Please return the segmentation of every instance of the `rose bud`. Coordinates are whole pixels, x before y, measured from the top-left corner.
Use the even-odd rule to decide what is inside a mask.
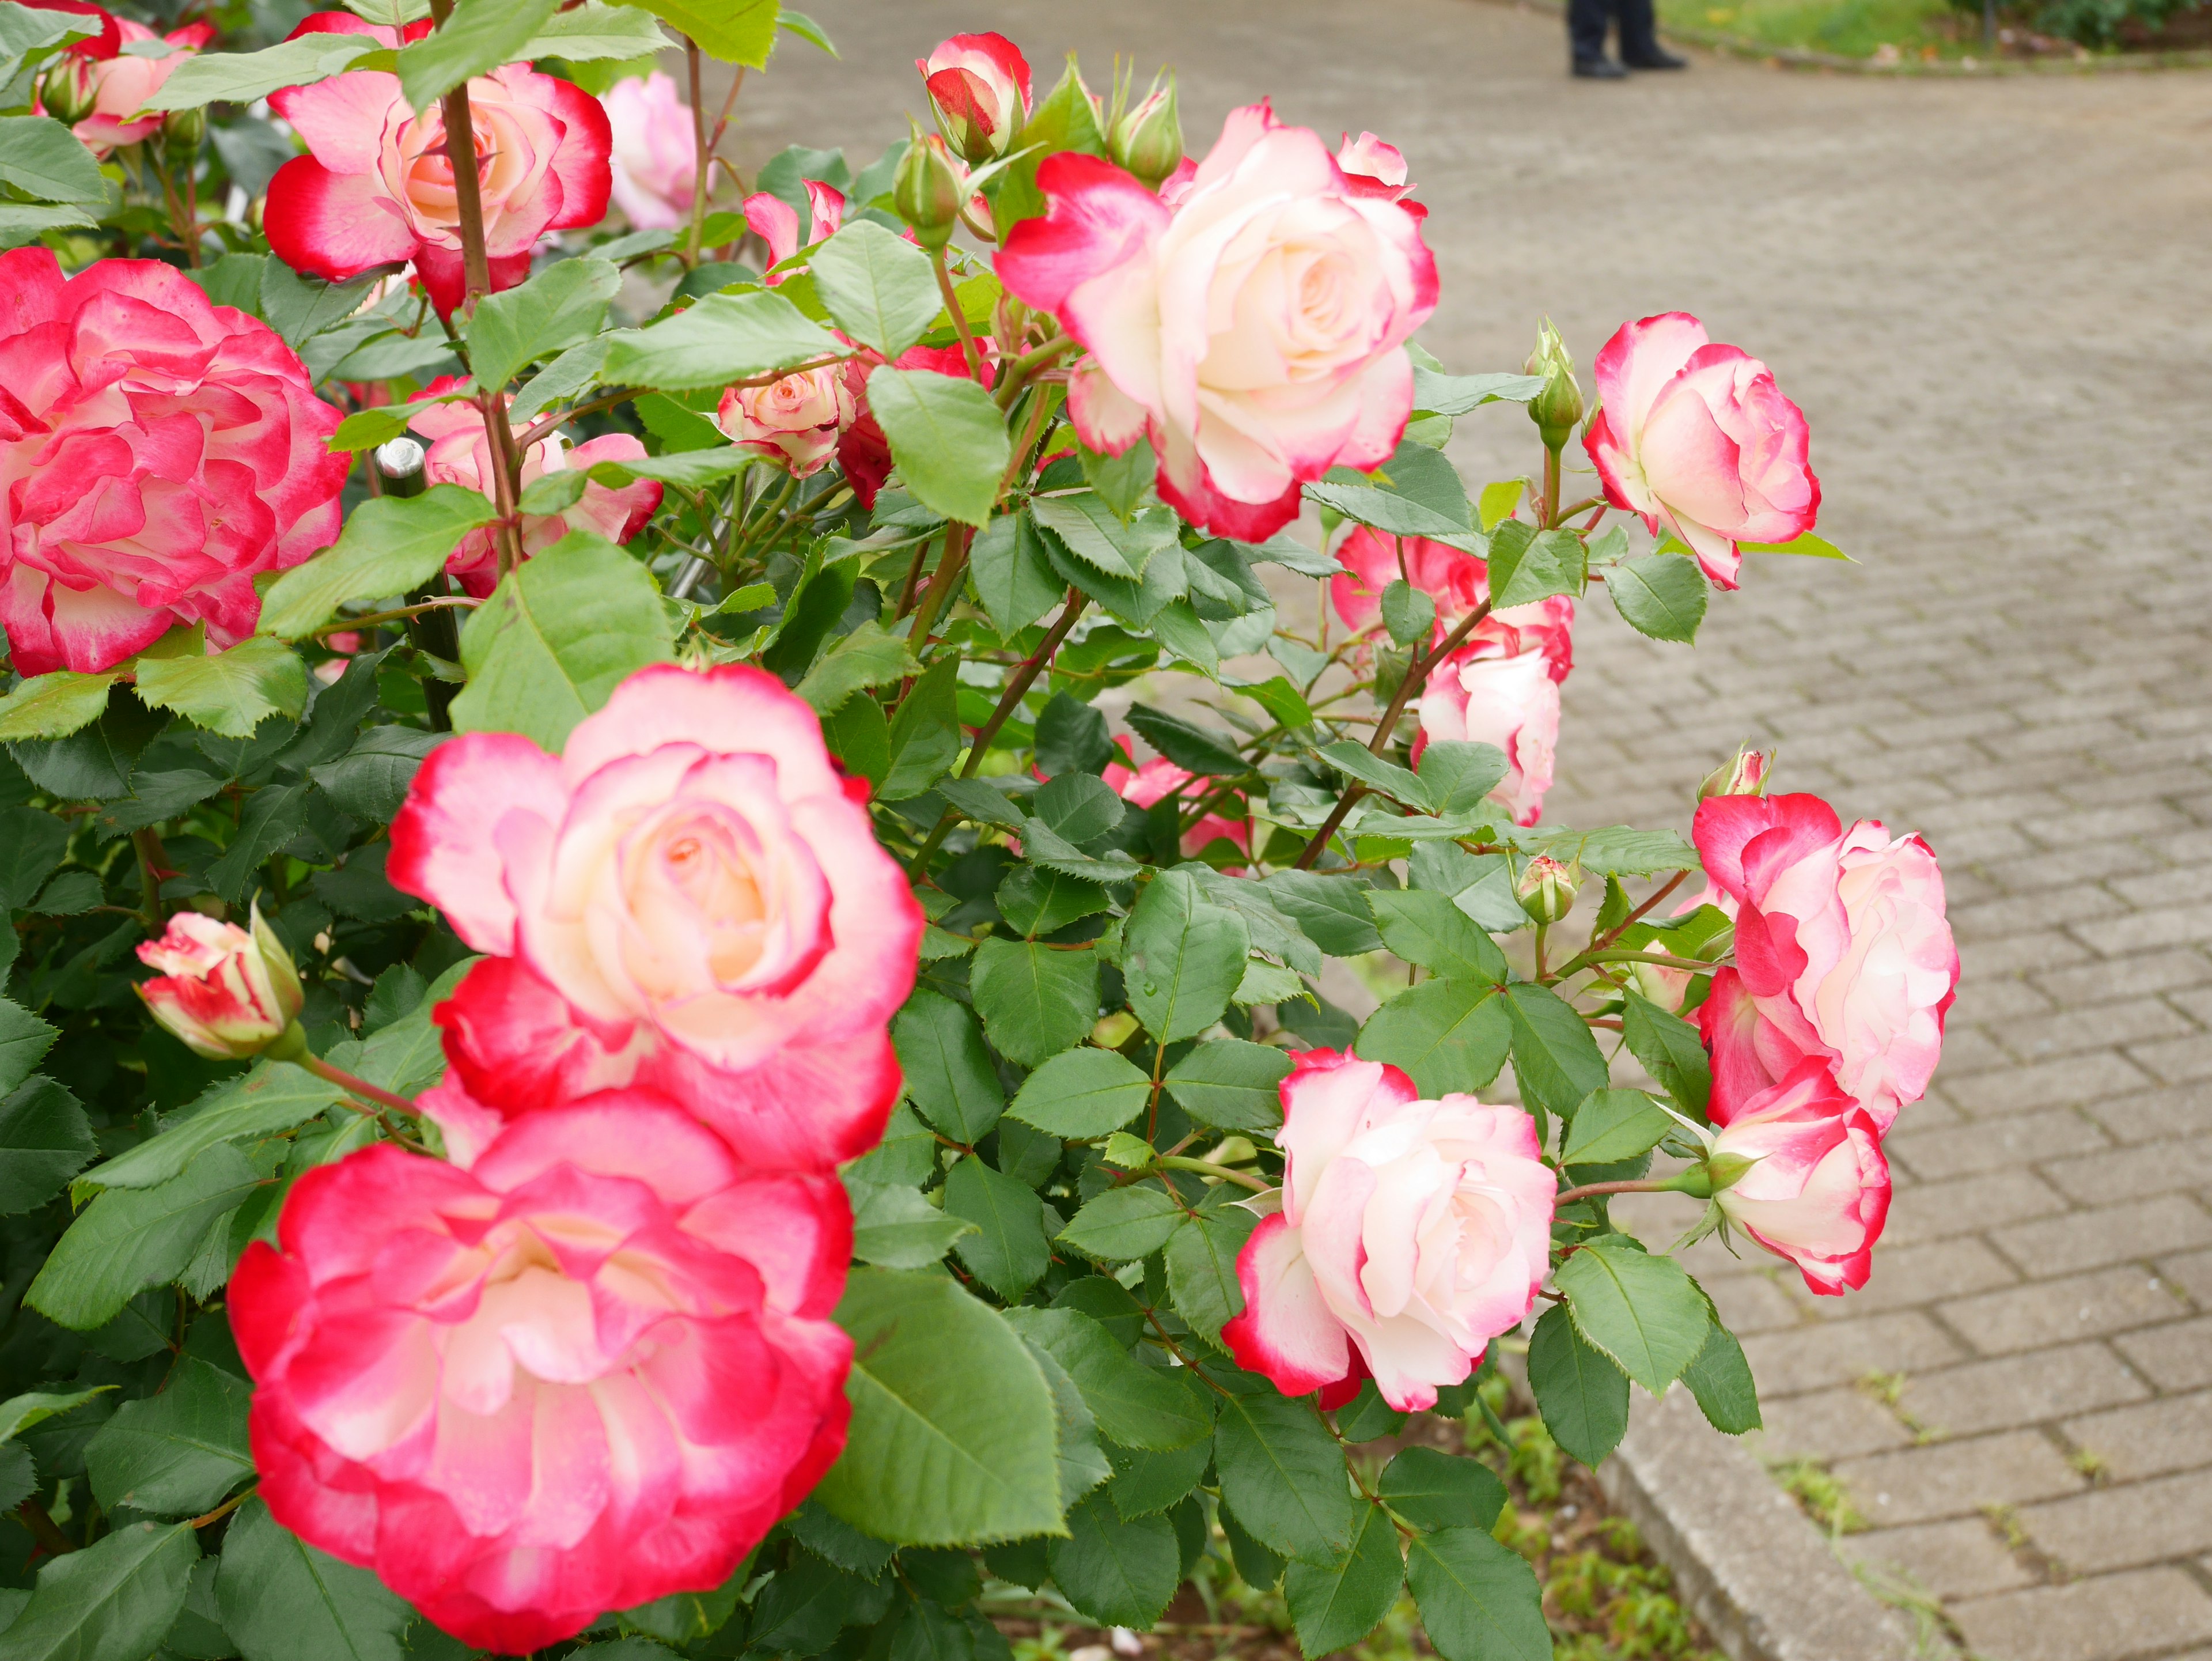
[[[951,36],[915,67],[922,74],[940,129],[948,142],[970,163],[983,163],[1007,152],[1031,111],[1030,68],[1015,44],[994,33]]]
[[[1516,894],[1524,910],[1539,924],[1556,923],[1571,911],[1583,876],[1578,864],[1564,864],[1543,855],[1529,859],[1516,882]]]
[[[300,977],[283,946],[258,913],[258,904],[251,912],[251,931],[186,910],[173,916],[162,939],[138,945],[139,959],[161,973],[137,989],[157,1021],[198,1054],[217,1059],[246,1059],[266,1050],[291,1026],[304,1002]]]
[[[917,135],[901,160],[894,179],[893,196],[896,211],[913,227],[921,246],[932,251],[942,249],[951,240],[969,194],[960,167],[953,159],[943,138],[933,135]]]
[[[1735,757],[1710,775],[1702,782],[1697,799],[1700,801],[1720,795],[1750,795],[1764,797],[1766,793],[1767,776],[1772,764],[1772,753],[1741,748]]]
[[[167,155],[172,158],[186,158],[196,153],[206,136],[207,124],[204,106],[169,112],[164,118],[161,131],[161,142]]]
[[[92,115],[99,88],[98,66],[92,59],[74,52],[64,52],[48,70],[40,87],[40,101],[46,113],[71,126]]]
[[[1585,411],[1583,396],[1573,374],[1573,362],[1554,326],[1547,319],[1540,327],[1537,346],[1523,366],[1526,374],[1545,376],[1547,385],[1527,406],[1547,450],[1562,449]]]
[[[1175,82],[1170,76],[1164,88],[1156,82],[1148,95],[1116,121],[1109,138],[1109,152],[1114,161],[1155,190],[1177,168],[1185,151],[1178,112]]]

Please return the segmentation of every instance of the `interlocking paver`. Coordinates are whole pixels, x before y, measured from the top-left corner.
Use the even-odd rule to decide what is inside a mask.
[[[1410,155],[1444,297],[1424,340],[1456,371],[1517,367],[1540,313],[1553,315],[1584,364],[1621,319],[1679,307],[1767,361],[1811,421],[1828,533],[1860,564],[1748,557],[1739,592],[1715,595],[1695,652],[1635,636],[1596,591],[1583,605],[1548,818],[1562,824],[1687,824],[1693,780],[1744,739],[1780,745],[1782,788],[1821,790],[1842,812],[1926,832],[1950,877],[1967,977],[1951,1015],[1953,1062],[1889,1141],[1901,1181],[1869,1292],[1786,1320],[1802,1298],[1701,1247],[1689,1261],[1723,1280],[1770,1408],[1765,1449],[1917,1469],[1978,1445],[2081,1486],[2058,1450],[2085,1446],[2110,1461],[2112,1485],[2021,1510],[2032,1550],[2010,1555],[1971,1516],[1867,1536],[1915,1559],[1984,1661],[2112,1661],[2212,1644],[2212,1543],[2182,1524],[2157,1536],[2148,1500],[2198,1493],[2129,1451],[2122,1426],[2168,1424],[2175,1445],[2207,1435],[2173,1402],[2212,1385],[2212,1262],[2191,1211],[2211,1199],[2212,1012],[2212,599],[2201,548],[2212,357],[2200,228],[2212,220],[2202,79],[2187,75],[2021,76],[1992,83],[1805,76],[1702,58],[1689,74],[1600,87],[1565,78],[1556,19],[1468,0],[1401,0],[1385,11],[1317,0],[1124,0],[1117,7],[1039,7],[1007,0],[847,0],[828,17],[845,61],[787,54],[746,85],[738,112],[750,168],[787,143],[841,143],[869,157],[921,106],[911,62],[954,29],[1002,28],[1041,66],[1079,46],[1097,84],[1115,50],[1174,59],[1194,149],[1230,106],[1272,91],[1285,119],[1388,136]],[[1529,468],[1530,427],[1504,405],[1462,419],[1450,452],[1476,483]],[[1904,1408],[1955,1439],[1926,1447],[1854,1385],[1868,1372],[1905,1374]],[[1929,1242],[1951,1243],[1978,1276],[2001,1257],[2036,1281],[1979,1293],[1946,1283]],[[2040,1550],[2082,1576],[2067,1585],[2024,1585]],[[2074,1517],[2094,1517],[2106,1542],[2069,1556]]]
[[[1877,1454],[1838,1463],[1835,1469],[1867,1517],[1878,1524],[1905,1524],[1947,1517],[1972,1515],[1985,1506],[2014,1504],[2079,1492],[2087,1483],[2048,1439],[2033,1431],[2002,1433]]]

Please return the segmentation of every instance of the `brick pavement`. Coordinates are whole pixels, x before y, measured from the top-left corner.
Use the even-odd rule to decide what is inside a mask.
[[[1680,307],[1767,360],[1811,420],[1829,532],[1861,564],[1752,559],[1741,592],[1717,596],[1695,653],[1642,641],[1595,599],[1583,614],[1550,818],[1686,825],[1690,788],[1740,738],[1780,744],[1782,782],[1928,836],[1943,861],[1966,970],[1942,1072],[1888,1140],[1898,1191],[1871,1286],[1841,1303],[1810,1299],[1783,1273],[1699,1247],[1700,1269],[1753,1355],[1768,1402],[1765,1453],[1828,1461],[1873,1527],[1844,1545],[1912,1576],[1985,1661],[2212,1660],[2212,599],[2203,581],[2212,360],[2204,228],[2212,223],[2212,82],[2176,75],[1907,84],[1702,61],[1688,75],[1615,87],[1568,82],[1549,16],[1454,0],[1349,6],[1311,0],[1127,0],[1115,8],[824,0],[815,9],[847,52],[835,67],[793,46],[739,106],[750,158],[799,138],[872,153],[917,105],[910,60],[955,28],[1004,27],[1041,67],[1079,46],[1099,86],[1114,49],[1176,62],[1194,142],[1230,104],[1271,91],[1285,117],[1324,129],[1376,127],[1409,151],[1444,277],[1444,307],[1424,339],[1457,370],[1515,368],[1547,309],[1584,362],[1621,318]],[[1476,483],[1527,467],[1533,443],[1518,413],[1496,409],[1464,420],[1454,452]]]

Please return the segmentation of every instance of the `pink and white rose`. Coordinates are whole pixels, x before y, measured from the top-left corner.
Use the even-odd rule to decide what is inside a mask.
[[[798,478],[811,477],[829,464],[836,453],[841,436],[857,420],[858,405],[846,364],[836,363],[788,374],[765,386],[729,387],[723,392],[715,418],[721,430],[746,451],[768,457]]]
[[[1814,528],[1820,504],[1820,485],[1808,464],[1808,429],[1800,408],[1781,394],[1766,365],[1735,347],[1711,343],[1698,319],[1674,312],[1624,325],[1598,353],[1593,372],[1602,406],[1583,437],[1610,502],[1642,516],[1655,536],[1664,527],[1692,549],[1706,575],[1720,588],[1736,587],[1741,543],[1784,544]]]
[[[142,114],[146,104],[175,70],[213,40],[216,30],[208,22],[196,22],[162,34],[127,18],[112,19],[117,45],[107,56],[79,55],[74,64],[66,56],[60,70],[77,75],[90,99],[90,111],[72,124],[71,132],[102,161],[119,148],[144,142],[161,129],[165,117],[160,111]],[[161,56],[148,56],[123,48],[159,40],[171,49]]]
[[[1126,800],[1146,809],[1187,784],[1194,776],[1160,755],[1139,765],[1135,761],[1133,745],[1126,737],[1114,740],[1128,763],[1109,763],[1103,774],[1103,781]],[[1249,854],[1250,821],[1233,818],[1218,812],[1208,812],[1194,824],[1182,837],[1180,847],[1184,858],[1194,858],[1206,845],[1218,839],[1226,839]]]
[[[1314,131],[1281,125],[1264,102],[1231,113],[1220,139],[1184,186],[1170,177],[1175,207],[1107,161],[1072,152],[1047,157],[1037,175],[1051,211],[1012,228],[995,262],[1000,277],[1019,300],[1054,314],[1089,353],[1070,379],[1070,411],[1085,445],[1117,455],[1147,436],[1159,460],[1158,492],[1190,522],[1216,534],[1259,542],[1297,516],[1301,485],[1338,465],[1371,469],[1395,450],[1412,407],[1412,364],[1403,345],[1437,306],[1437,271],[1413,213],[1367,181],[1350,179]]]
[[[1285,1177],[1279,1212],[1264,1219],[1241,1251],[1237,1269],[1247,1309],[1223,1328],[1222,1337],[1242,1366],[1268,1376],[1286,1396],[1322,1390],[1324,1406],[1346,1398],[1370,1375],[1391,1407],[1409,1412],[1433,1406],[1437,1389],[1465,1381],[1494,1337],[1526,1319],[1548,1265],[1556,1177],[1543,1163],[1531,1116],[1519,1108],[1486,1106],[1462,1093],[1425,1101],[1399,1068],[1316,1049],[1299,1055],[1282,1089]]]
[[[0,255],[0,616],[15,669],[27,677],[58,670],[104,672],[149,646],[177,624],[205,624],[210,644],[228,647],[252,632],[261,611],[253,577],[297,564],[336,539],[349,459],[325,449],[341,415],[315,396],[299,356],[267,326],[233,307],[216,305],[178,270],[155,261],[102,259],[66,280],[52,250],[31,246]]]
[[[453,1070],[426,1105],[446,1123],[449,1146],[481,1144],[508,1116],[635,1082],[687,1103],[758,1169],[824,1169],[874,1143],[901,1088],[887,1025],[912,986],[923,918],[898,865],[874,840],[863,782],[842,779],[824,750],[817,716],[772,676],[746,665],[691,672],[667,665],[639,671],[571,733],[559,757],[515,734],[467,733],[432,751],[392,827],[387,874],[396,886],[434,901],[471,947],[490,954],[436,1012]]]
[[[1341,619],[1356,630],[1380,622],[1382,592],[1401,577],[1435,602],[1437,612],[1430,646],[1440,643],[1468,615],[1489,599],[1486,563],[1482,557],[1428,538],[1390,536],[1364,526],[1357,527],[1335,550],[1342,570],[1331,579],[1330,599]],[[1486,615],[1465,643],[1480,655],[1510,658],[1532,650],[1543,653],[1551,678],[1562,684],[1571,671],[1575,603],[1571,596],[1558,595]]]
[[[1899,1110],[1923,1095],[1940,1057],[1945,1016],[1955,993],[1960,963],[1946,915],[1942,876],[1932,853],[1918,836],[1892,837],[1877,820],[1843,826],[1830,805],[1810,794],[1714,796],[1699,804],[1692,832],[1705,871],[1735,913],[1736,969],[1719,974],[1698,1017],[1714,1059],[1713,1117],[1726,1123],[1758,1092],[1788,1074],[1799,1056],[1823,1056],[1881,1133],[1886,1133]]]
[[[971,164],[988,161],[1006,152],[1031,112],[1030,68],[1015,44],[996,33],[956,34],[939,44],[927,58],[916,60],[945,142]]]
[[[289,1028],[304,1004],[304,991],[290,957],[255,906],[247,929],[188,910],[173,915],[161,939],[140,943],[136,954],[158,975],[137,985],[138,993],[158,1023],[200,1056],[240,1060],[264,1051]]]
[[[1866,1284],[1873,1250],[1885,1222],[1892,1187],[1877,1124],[1849,1092],[1838,1086],[1827,1063],[1817,1056],[1799,1062],[1784,1078],[1743,1102],[1715,1141],[1716,1158],[1741,1157],[1754,1161],[1738,1180],[1715,1196],[1724,1217],[1759,1244],[1796,1264],[1811,1292],[1835,1296]]]
[[[417,113],[405,101],[396,74],[360,70],[272,94],[270,104],[307,145],[310,154],[285,162],[270,182],[263,222],[274,253],[295,270],[340,282],[380,265],[412,261],[439,313],[448,315],[462,302],[465,286],[457,193],[441,108]],[[512,64],[469,81],[472,126],[491,289],[497,292],[526,279],[532,248],[549,232],[594,225],[605,216],[611,186],[609,118],[598,100],[572,83]],[[398,46],[399,33],[343,13],[319,13],[301,22],[290,39],[313,33],[364,33]]]
[[[802,224],[798,210],[780,198],[764,191],[745,198],[742,210],[749,228],[760,236],[769,250],[769,285],[779,285],[789,274],[775,269],[794,257],[800,249],[834,235],[840,228],[848,204],[843,192],[823,181],[811,179],[802,182],[808,205],[808,220]]]
[[[602,99],[611,132],[611,196],[614,203],[636,229],[671,229],[689,222],[696,175],[696,140],[693,111],[683,101],[671,76],[656,70],[643,77],[621,80]]]
[[[1540,818],[1543,797],[1553,782],[1562,704],[1550,657],[1536,646],[1510,657],[1495,656],[1481,643],[1472,642],[1453,652],[1430,673],[1418,704],[1421,729],[1421,749],[1434,741],[1468,741],[1492,744],[1504,754],[1508,770],[1490,795],[1506,807],[1516,825],[1532,825]]]
[[[302,1173],[285,1200],[276,1245],[251,1244],[229,1283],[228,1313],[255,1384],[249,1428],[261,1496],[282,1525],[343,1561],[363,1567],[468,1646],[520,1655],[574,1635],[605,1611],[720,1585],[776,1520],[802,1499],[843,1448],[851,1342],[830,1317],[844,1282],[852,1230],[845,1195],[834,1176],[758,1176],[679,1106],[628,1091],[527,1115],[488,1146],[448,1164],[382,1143]]]
[[[558,514],[523,514],[520,523],[525,556],[535,556],[571,532],[586,531],[617,543],[626,543],[641,529],[659,506],[664,489],[656,480],[637,479],[618,488],[587,481],[580,499]],[[494,469],[489,439],[481,411],[471,401],[458,400],[435,405],[410,420],[410,429],[428,441],[424,472],[428,482],[459,484],[493,496]],[[547,473],[566,470],[584,472],[599,463],[642,460],[647,453],[642,442],[628,434],[608,434],[571,447],[556,434],[532,445],[524,458],[520,478],[524,487]],[[445,569],[479,599],[490,595],[497,581],[497,544],[491,529],[469,532],[448,557]],[[441,377],[425,388],[424,397],[450,390],[461,383],[456,377]]]

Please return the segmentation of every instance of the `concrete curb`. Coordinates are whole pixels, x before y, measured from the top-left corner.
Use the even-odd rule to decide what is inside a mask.
[[[1628,1434],[1597,1476],[1608,1498],[1637,1524],[1651,1550],[1675,1574],[1677,1598],[1705,1625],[1732,1661],[1914,1661],[1926,1653],[1904,1615],[1877,1601],[1740,1441],[1711,1429],[1686,1388],[1675,1388],[1660,1401],[1636,1393]]]

